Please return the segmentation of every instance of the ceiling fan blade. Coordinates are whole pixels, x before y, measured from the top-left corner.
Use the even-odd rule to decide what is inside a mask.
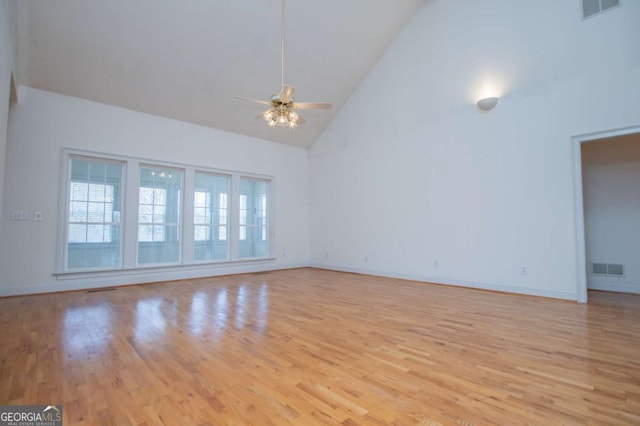
[[[292,105],[294,109],[331,109],[332,107],[331,103],[321,102],[296,102]]]
[[[271,105],[271,102],[257,99],[253,98],[246,97],[234,96],[235,99],[245,100],[248,101],[262,104],[267,105]]]
[[[287,85],[283,85],[279,95],[279,98],[281,102],[286,103],[290,102],[293,98],[293,94],[295,90],[295,88],[291,86]]]
[[[306,123],[306,119],[305,121],[301,116],[298,116],[298,119],[297,124],[300,125]]]

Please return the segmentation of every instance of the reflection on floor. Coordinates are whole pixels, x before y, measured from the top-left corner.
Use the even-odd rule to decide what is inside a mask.
[[[590,291],[590,304],[490,292],[320,270],[301,269],[125,287],[109,292],[76,292],[0,299],[0,404],[63,404],[65,424],[169,425],[206,424],[473,424],[640,424],[640,296]]]

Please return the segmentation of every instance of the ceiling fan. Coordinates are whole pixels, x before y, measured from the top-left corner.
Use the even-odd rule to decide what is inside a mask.
[[[249,101],[261,104],[268,105],[271,107],[256,118],[262,117],[268,127],[273,128],[276,126],[294,128],[306,121],[294,110],[307,109],[330,109],[332,104],[324,102],[295,102],[293,95],[295,88],[284,83],[284,63],[285,7],[285,0],[281,0],[281,89],[279,94],[273,94],[269,101],[252,98],[235,96],[235,98]]]

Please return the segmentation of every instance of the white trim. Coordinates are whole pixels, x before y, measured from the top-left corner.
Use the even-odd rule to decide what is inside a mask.
[[[253,173],[240,170],[221,169],[203,165],[182,163],[150,158],[146,158],[116,154],[65,147],[61,150],[68,155],[75,155],[84,156],[101,159],[109,159],[126,162],[135,161],[141,165],[145,165],[155,167],[159,166],[179,169],[192,168],[198,171],[211,172],[209,173],[228,175],[237,174],[248,177],[265,180],[273,180],[273,175]]]
[[[249,262],[235,262],[227,264],[225,268],[207,268],[203,266],[187,268],[180,268],[180,270],[165,270],[161,271],[156,268],[145,270],[138,270],[134,273],[122,274],[108,274],[101,277],[96,277],[89,279],[80,276],[33,286],[17,286],[0,288],[0,297],[17,296],[36,294],[96,289],[149,283],[153,283],[230,275],[291,269],[308,267],[308,264],[267,265],[272,259],[259,262],[255,261]]]
[[[583,186],[582,175],[581,144],[591,142],[600,139],[626,135],[640,132],[640,126],[631,126],[617,129],[573,136],[571,140],[573,156],[574,188],[575,241],[576,247],[576,265],[577,271],[576,300],[581,303],[586,303],[588,299],[587,292],[587,275],[586,244],[584,214]]]
[[[589,289],[594,290],[606,291],[613,292],[618,292],[627,293],[640,294],[640,284],[624,283],[608,283],[592,283]]]
[[[181,271],[185,271],[229,267],[235,265],[242,265],[266,263],[275,261],[275,258],[251,258],[238,260],[213,262],[193,264],[161,264],[145,265],[127,269],[116,269],[90,270],[76,271],[53,273],[52,275],[57,280],[81,279],[104,277],[127,276],[160,273],[169,273]]]
[[[234,174],[230,176],[229,189],[230,189],[227,202],[228,210],[228,228],[229,226],[228,235],[228,257],[231,259],[238,259],[239,257],[240,246],[239,233],[239,226],[231,226],[233,222],[231,218],[238,218],[239,222],[240,179],[240,175]]]
[[[586,248],[583,199],[582,184],[581,145],[581,139],[574,137],[572,143],[574,185],[574,203],[575,225],[575,234],[576,272],[577,278],[575,298],[579,303],[587,303],[588,299],[587,286]]]
[[[67,247],[65,247],[67,238],[66,236],[69,202],[69,194],[70,168],[69,162],[70,156],[63,148],[60,152],[58,175],[58,204],[57,209],[56,232],[55,259],[55,270],[62,270],[67,264]]]
[[[138,223],[139,201],[139,190],[140,162],[136,160],[131,160],[126,163],[123,190],[124,201],[121,210],[122,237],[123,249],[121,254],[122,258],[122,269],[131,269],[136,267],[138,256]],[[134,212],[134,214],[126,214],[126,212]]]
[[[447,285],[477,289],[535,296],[569,300],[576,301],[574,292],[551,289],[543,289],[527,287],[522,287],[510,286],[492,283],[435,277],[431,277],[422,275],[398,273],[394,272],[357,268],[311,263],[310,267],[321,269],[355,273],[392,278],[403,279],[427,283]]]
[[[0,289],[0,297],[94,289],[179,280],[281,270],[310,267],[319,269],[362,274],[430,283],[517,294],[569,300],[575,300],[574,292],[524,287],[508,286],[492,283],[423,276],[423,275],[397,273],[370,269],[355,268],[313,263],[300,263],[274,266],[267,266],[268,263],[275,262],[274,257],[270,259],[228,262],[222,264],[192,265],[179,267],[149,268],[138,268],[132,271],[117,270],[113,271],[106,271],[102,274],[74,273],[60,274],[55,282],[36,286],[22,287],[17,286]]]
[[[194,239],[195,226],[194,221],[194,205],[195,183],[196,169],[186,169],[183,174],[182,185],[182,199],[181,201],[182,211],[180,215],[181,220],[179,225],[180,229],[181,252],[180,255],[183,264],[192,264],[196,263],[194,259],[195,242]],[[224,175],[227,179],[229,175]],[[192,196],[187,196],[188,193]],[[189,244],[184,242],[190,242]]]

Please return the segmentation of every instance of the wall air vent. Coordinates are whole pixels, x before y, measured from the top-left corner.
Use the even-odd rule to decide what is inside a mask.
[[[612,9],[621,5],[621,0],[581,0],[582,4],[582,18],[584,19],[592,17],[608,10]]]
[[[594,275],[601,275],[616,276],[620,277],[624,276],[624,264],[617,264],[595,263],[591,263],[591,273]]]

